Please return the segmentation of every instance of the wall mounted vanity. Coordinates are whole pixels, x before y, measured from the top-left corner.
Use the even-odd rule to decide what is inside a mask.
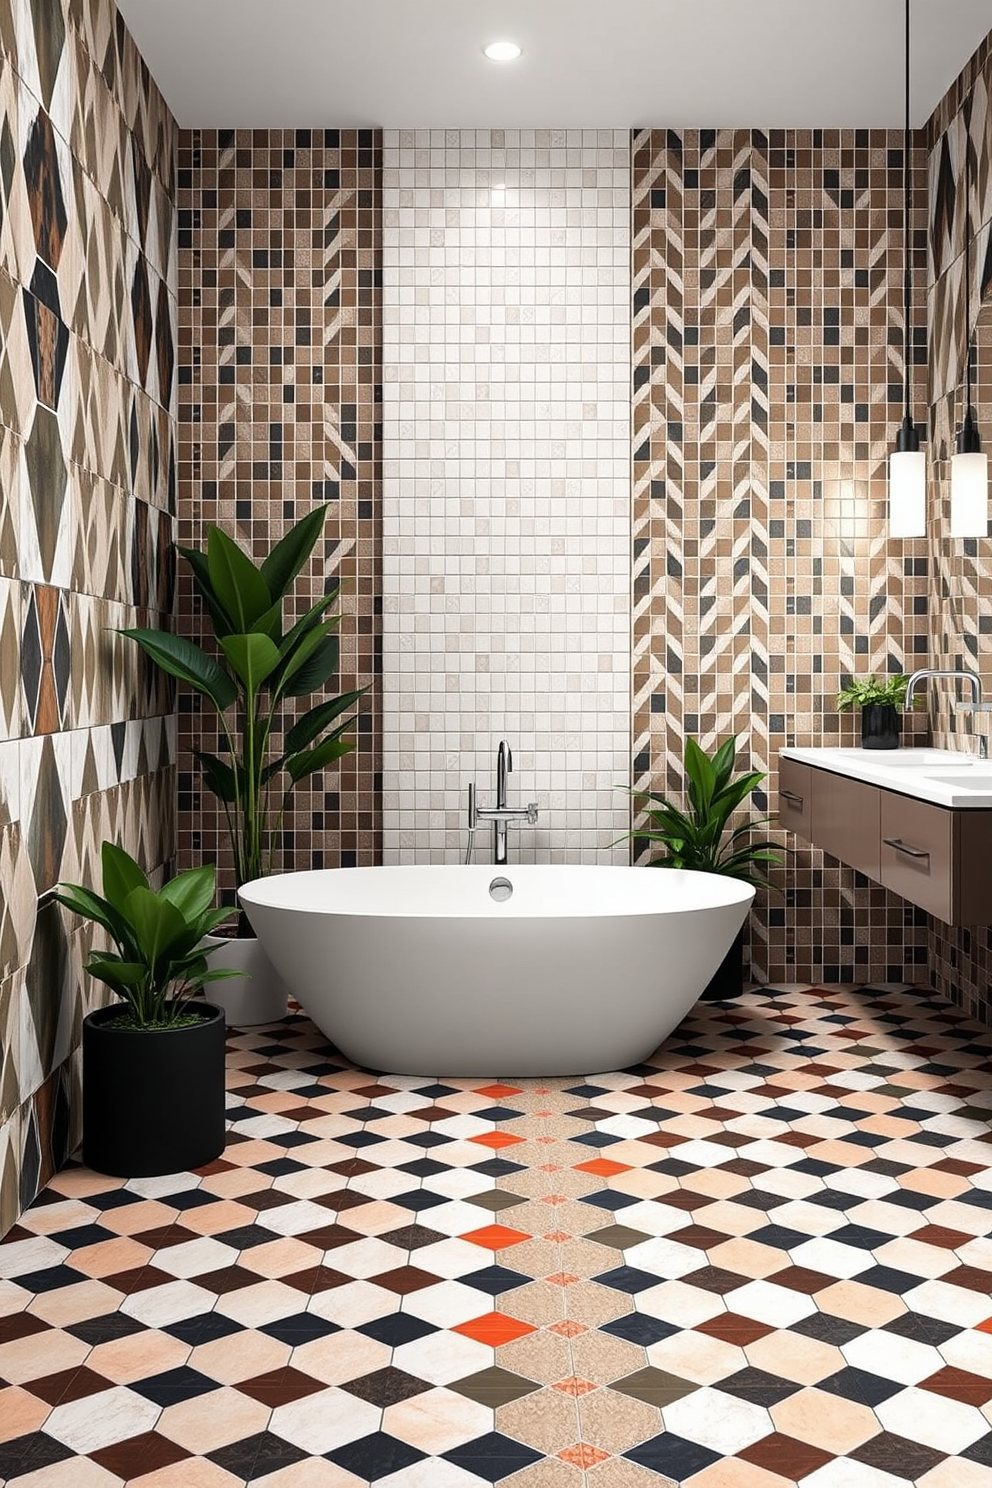
[[[957,752],[925,748],[870,752],[855,748],[788,748],[779,755],[779,821],[798,835],[946,923],[954,925],[992,924],[992,763]]]

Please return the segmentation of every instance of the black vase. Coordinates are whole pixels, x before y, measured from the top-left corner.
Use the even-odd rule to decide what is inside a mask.
[[[861,713],[861,746],[866,749],[898,749],[901,724],[900,716],[897,710],[891,703],[876,703],[863,706]]]
[[[126,1178],[164,1175],[199,1168],[220,1156],[225,1146],[225,1016],[218,1007],[200,1003],[196,1008],[207,1015],[201,1022],[176,1029],[139,1030],[114,1026],[122,1007],[118,1004],[90,1013],[83,1022],[83,1162],[103,1174]]]
[[[736,997],[743,991],[744,981],[744,957],[745,927],[742,927],[720,965],[701,994],[701,1000],[724,1000]]]

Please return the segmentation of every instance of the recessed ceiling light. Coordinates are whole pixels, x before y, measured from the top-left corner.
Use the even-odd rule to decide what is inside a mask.
[[[493,61],[504,62],[515,60],[521,55],[521,47],[512,41],[496,41],[485,46],[483,50],[486,57]]]

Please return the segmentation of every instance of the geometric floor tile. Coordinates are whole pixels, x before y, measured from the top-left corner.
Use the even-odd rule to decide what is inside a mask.
[[[442,1080],[357,1072],[336,1055],[301,1013],[229,1040],[229,1142],[222,1157],[199,1172],[124,1184],[69,1165],[0,1244],[0,1481],[30,1488],[106,1488],[147,1478],[150,1488],[296,1487],[470,1488],[504,1482],[522,1488],[645,1488],[653,1481],[712,1488],[992,1488],[992,1034],[916,989],[787,987],[700,1008],[638,1069],[561,1080]]]

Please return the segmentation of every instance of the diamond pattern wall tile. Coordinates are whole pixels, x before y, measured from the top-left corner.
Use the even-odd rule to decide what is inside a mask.
[[[6,67],[0,70],[0,267],[20,282],[28,282],[36,253],[24,173],[22,123],[26,129],[26,116],[31,109],[31,101],[16,73]]]
[[[24,705],[21,687],[21,669],[20,656],[24,603],[23,587],[15,581],[0,579],[0,740],[18,738],[25,728]]]
[[[51,409],[38,404],[33,423],[23,447],[23,462],[20,484],[20,574],[22,578],[65,584],[70,577],[76,509],[74,493],[70,488],[70,470],[63,453],[59,416]],[[72,471],[72,484],[77,473]]]
[[[6,426],[25,437],[31,428],[36,402],[35,384],[22,291],[4,272],[0,271],[0,417]]]

